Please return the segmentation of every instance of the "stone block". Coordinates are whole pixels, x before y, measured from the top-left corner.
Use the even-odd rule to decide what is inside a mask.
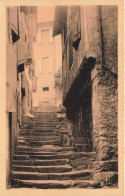
[[[71,154],[69,158],[70,163],[74,168],[81,169],[85,169],[90,168],[88,169],[92,168],[93,164],[93,163],[95,160],[95,153],[91,152],[75,152]]]
[[[117,151],[118,153],[117,145],[118,147],[117,140],[117,79],[116,75],[105,68],[104,69],[105,65],[104,64],[102,68],[101,66],[99,71],[97,65],[94,70],[93,68],[92,75],[92,79],[95,75],[96,77],[92,85],[93,95],[92,99],[93,117],[93,148],[97,155],[96,159],[101,161],[104,160],[111,160],[115,158],[117,158]]]
[[[93,167],[96,171],[101,171],[99,172],[106,171],[116,171],[117,173],[118,169],[118,161],[117,160],[113,160],[111,161],[98,161],[94,162]]]
[[[111,171],[113,172],[100,172],[94,173],[93,179],[99,181],[100,181],[102,187],[103,186],[112,186],[117,187],[118,183],[118,174],[119,173],[115,172]]]
[[[67,132],[63,132],[65,133],[61,133],[61,143],[60,141],[62,147],[63,146],[71,146],[72,143],[71,138],[71,136],[70,138]]]

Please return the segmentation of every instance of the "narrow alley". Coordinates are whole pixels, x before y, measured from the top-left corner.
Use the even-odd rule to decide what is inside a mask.
[[[40,189],[83,188],[93,189],[102,188],[118,188],[118,133],[117,129],[118,97],[118,86],[117,82],[118,76],[117,49],[118,23],[118,7],[112,5],[102,6],[82,6],[45,6],[41,7],[29,6],[15,6],[6,8],[6,24],[7,28],[6,37],[6,60],[6,110],[7,132],[7,146],[6,185],[7,189],[12,188],[42,188]]]

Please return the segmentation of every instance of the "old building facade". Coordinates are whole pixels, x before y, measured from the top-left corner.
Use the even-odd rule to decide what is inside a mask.
[[[13,7],[7,7],[6,12],[6,18],[7,20],[6,24],[7,28],[6,37],[6,112],[7,130],[7,134],[8,138],[7,143],[8,154],[7,161],[7,185],[10,186],[10,178],[12,158],[18,134],[19,128],[21,124],[23,116],[27,115],[32,109],[32,75],[33,71],[32,54],[32,44],[35,40],[36,32],[36,7],[19,7],[15,6]]]
[[[56,110],[58,104],[56,103],[61,99],[61,95],[59,91],[58,93],[55,87],[55,75],[58,71],[62,64],[61,61],[61,36],[59,35],[53,38],[53,21],[46,21],[48,22],[38,23],[37,26],[37,37],[36,42],[33,46],[34,50],[34,56],[33,56],[35,67],[35,74],[36,74],[35,78],[33,82],[34,86],[33,99],[33,106],[35,111],[51,111]],[[58,52],[58,56],[56,55]]]
[[[114,180],[114,183],[117,183],[118,161],[117,119],[117,75],[117,67],[118,63],[117,54],[118,18],[118,10],[117,6],[68,6],[64,7],[58,6],[55,10],[55,15],[54,28],[53,32],[54,36],[61,34],[62,38],[62,60],[63,66],[62,70],[63,80],[63,104],[66,108],[68,121],[73,125],[70,127],[72,134],[74,151],[79,152],[95,152],[96,156],[92,163],[92,168],[94,168],[94,180],[102,180],[105,184],[109,178]]]

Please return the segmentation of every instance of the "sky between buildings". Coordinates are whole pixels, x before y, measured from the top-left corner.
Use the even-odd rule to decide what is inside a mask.
[[[37,23],[40,23],[50,21],[54,21],[54,13],[55,7],[53,6],[43,6],[41,7],[37,7]]]

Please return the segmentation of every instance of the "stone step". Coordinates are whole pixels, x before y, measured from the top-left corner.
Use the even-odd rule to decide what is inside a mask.
[[[43,122],[41,123],[46,124],[46,121],[49,125],[50,124],[54,122],[59,122],[57,118],[50,119],[48,118],[44,119],[46,118],[36,118],[35,120],[34,118],[32,122]],[[25,122],[26,122],[26,121],[25,120]]]
[[[49,145],[59,145],[60,143],[60,141],[59,140],[55,141],[57,140],[54,140],[50,141],[32,141],[28,142],[22,141],[17,141],[17,145],[18,145],[22,146],[20,145],[24,146],[29,145],[30,147],[30,145],[34,146],[38,146]]]
[[[88,159],[89,158],[97,156],[96,155],[96,153],[94,152],[73,152],[70,158],[73,159],[80,158],[84,157]]]
[[[15,151],[19,151],[34,152],[66,152],[71,151],[74,149],[71,147],[63,147],[55,146],[47,145],[49,146],[46,145],[41,147],[37,146],[39,147],[25,146],[17,146],[15,150]]]
[[[93,163],[95,159],[96,155],[96,153],[94,152],[72,152],[74,153],[70,154],[69,161],[70,161],[70,165],[76,169],[80,169],[91,168],[93,167]]]
[[[34,126],[39,126],[52,127],[50,126],[54,127],[58,124],[60,123],[57,121],[52,121],[48,120],[50,121],[40,120],[38,121],[33,121],[31,122],[27,121],[23,121],[21,125],[22,128],[23,126],[26,127],[31,127],[31,125]]]
[[[58,159],[46,160],[42,160],[34,159],[36,160],[31,161],[33,160],[13,160],[13,165],[17,165],[28,166],[36,165],[37,166],[52,166],[61,165],[65,165],[69,163],[69,160],[67,159]]]
[[[43,117],[47,117],[45,116],[50,117],[56,117],[57,116],[57,112],[50,112],[52,113],[48,112],[33,112],[34,118]],[[26,116],[22,117],[25,118],[30,118],[32,117]]]
[[[17,141],[25,141],[23,142],[28,141],[40,141],[45,140],[43,141],[54,140],[58,140],[61,138],[58,136],[39,136],[33,135],[35,136],[22,136],[18,137]]]
[[[31,125],[34,126],[47,127],[54,127],[55,128],[57,123],[53,122],[48,121],[50,122],[44,122],[43,124],[43,121],[38,122],[40,121],[35,121],[33,122],[26,122],[24,123],[23,121],[21,126],[24,127],[22,126],[27,127],[31,127]]]
[[[33,113],[34,117],[33,115],[33,118],[32,118],[28,116],[24,116],[23,119],[29,119],[38,118],[42,117],[43,119],[43,117],[47,118],[45,117],[52,118],[57,118],[57,113],[50,114],[48,113],[42,113],[36,114],[38,113]]]
[[[37,112],[33,113],[34,117],[38,117],[36,118],[41,117],[45,117],[54,118],[58,115],[57,114],[56,112],[52,113],[54,112],[49,113],[51,112],[42,112],[36,113]]]
[[[48,129],[53,128],[51,129],[56,129],[56,127],[57,127],[59,123],[54,123],[49,125],[48,123],[44,124],[40,123],[36,123],[32,124],[32,123],[27,122],[24,124],[22,124],[20,128],[23,129],[34,129],[38,127],[39,128],[44,128]]]
[[[63,152],[48,152],[44,151],[46,152],[42,151],[44,152],[37,151],[39,152],[27,151],[16,151],[15,150],[14,155],[53,155],[57,154],[55,155],[59,154],[58,155],[62,153]],[[72,151],[67,152],[70,153],[72,153]]]
[[[19,136],[32,136],[30,135],[35,136],[52,136],[50,135],[54,136],[58,136],[60,134],[56,131],[37,131],[27,132],[29,131],[25,132],[27,131],[23,132],[25,131],[20,131],[19,134]]]
[[[57,118],[57,114],[51,115],[46,114],[48,115],[46,115],[43,114],[39,115],[34,115],[34,118],[38,118],[36,119],[43,118],[52,119],[56,119]]]
[[[45,128],[38,128],[40,127],[33,128],[32,126],[32,129],[28,129],[24,128],[26,129],[20,129],[22,130],[19,132],[30,133],[36,132],[34,133],[41,132],[52,132],[50,133],[54,132],[58,132],[56,131],[58,130],[54,129],[49,128],[51,129],[47,128],[43,129]]]
[[[56,114],[56,116],[52,116],[50,117],[46,116],[36,117],[34,120],[38,121],[41,120],[44,122],[47,122],[45,121],[50,122],[58,122],[59,120],[57,116]]]
[[[45,125],[35,124],[34,126],[33,124],[31,128],[33,129],[37,128],[38,129],[43,129],[47,130],[48,129],[52,130],[56,129],[57,126],[55,125],[50,125],[52,126]],[[25,125],[25,128],[29,129],[28,125],[27,128]]]
[[[76,179],[91,180],[93,176],[93,172],[92,170],[88,170],[74,171],[62,173],[45,173],[33,172],[29,172],[13,171],[12,169],[12,178],[14,179],[35,180],[69,180]]]
[[[54,166],[50,165],[52,166],[33,166],[35,165],[27,166],[17,165],[13,165],[12,168],[13,171],[18,171],[33,172],[48,173],[59,173],[72,171],[72,167],[68,165],[64,165]]]
[[[48,117],[53,116],[54,116],[54,117],[58,114],[55,112],[33,112],[33,115],[37,117],[42,116],[42,117],[45,116],[50,116]]]
[[[22,122],[22,125],[26,125],[27,123],[30,124],[38,125],[45,126],[55,126],[60,122],[57,120],[51,120],[45,119],[47,120],[43,119],[38,119],[40,120],[35,120],[31,122],[25,121]]]
[[[55,155],[14,155],[13,158],[15,160],[27,160],[31,159],[32,160],[36,159],[43,160],[50,159],[48,160],[53,159],[63,159],[68,158],[69,155],[67,154],[59,154]]]
[[[35,126],[37,127],[33,126],[30,128],[26,127],[28,128],[25,127],[24,129],[21,129],[21,131],[26,132],[32,132],[30,133],[35,132],[46,131],[50,132],[54,132],[57,130],[55,128],[51,127],[45,127]]]
[[[52,124],[54,122],[59,122],[57,118],[47,118],[49,117],[43,118],[45,117],[41,117],[39,118],[27,119],[23,119],[22,121],[22,125],[24,122],[24,124],[28,122],[28,123],[32,123],[36,122],[41,123],[41,122],[45,124],[48,123],[48,124]]]
[[[29,122],[30,123],[32,124],[36,122],[44,124],[49,124],[53,124],[53,122],[58,122],[58,119],[54,119],[56,118],[52,119],[46,118],[47,119],[43,118],[34,118],[32,119],[24,119],[22,120],[22,124],[25,123]],[[46,123],[46,122],[47,122],[48,123]]]
[[[45,181],[41,180],[24,180],[14,179],[13,182],[13,186],[19,188],[19,187],[34,188],[48,189],[61,188],[59,189],[66,188],[100,188],[101,186],[100,187],[100,182],[91,180],[43,180]]]
[[[82,144],[76,146],[75,144],[74,149],[74,151],[77,152],[89,152],[90,151],[89,146],[88,144],[83,144],[81,145]]]

